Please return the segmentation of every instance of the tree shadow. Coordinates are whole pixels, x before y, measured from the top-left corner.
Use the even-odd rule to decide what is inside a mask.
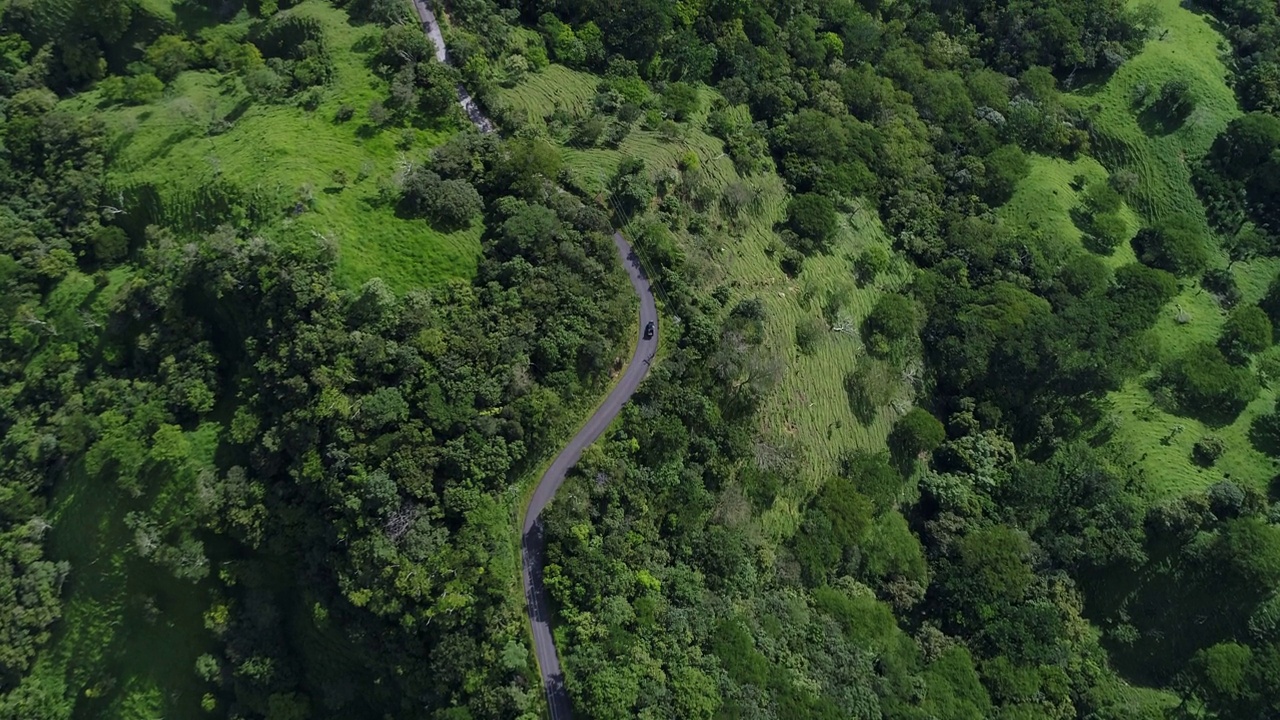
[[[1102,67],[1086,70],[1080,70],[1063,80],[1062,87],[1064,91],[1069,91],[1073,94],[1088,97],[1094,96],[1103,91],[1112,77],[1119,68]]]
[[[237,121],[253,106],[254,102],[251,97],[245,97],[238,101],[234,107],[222,118],[222,121],[229,124],[233,124]]]
[[[1139,127],[1148,137],[1164,137],[1177,131],[1185,124],[1188,114],[1178,114],[1170,113],[1161,109],[1155,104],[1151,104],[1140,111],[1136,118]]]
[[[173,3],[173,10],[177,26],[188,36],[196,36],[202,30],[219,24],[238,14],[244,3],[239,0],[224,0],[217,9],[212,9],[200,3],[188,2]]]
[[[1269,415],[1259,415],[1252,423],[1248,432],[1248,437],[1252,446],[1258,451],[1271,457],[1280,457],[1280,417]]]

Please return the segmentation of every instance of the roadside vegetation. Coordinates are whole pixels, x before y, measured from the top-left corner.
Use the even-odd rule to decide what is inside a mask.
[[[1274,406],[1280,374],[1280,128],[1275,8],[1230,0],[1204,14],[1171,0],[1012,2],[531,2],[460,0],[437,5],[454,65],[443,66],[402,0],[11,0],[0,4],[0,318],[0,608],[0,719],[536,718],[545,707],[525,628],[514,526],[522,485],[618,369],[635,312],[607,233],[623,226],[649,271],[664,314],[662,353],[637,395],[547,508],[547,582],[574,712],[588,718],[1228,719],[1280,714],[1280,413]],[[502,136],[475,134],[454,103],[461,81],[494,118]]]

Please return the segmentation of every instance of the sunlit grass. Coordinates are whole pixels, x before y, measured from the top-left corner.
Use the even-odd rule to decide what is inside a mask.
[[[474,275],[479,253],[479,225],[463,232],[440,233],[421,220],[400,218],[380,194],[393,178],[402,158],[420,160],[428,149],[458,130],[454,125],[372,131],[365,118],[370,103],[387,97],[387,84],[370,70],[366,46],[375,42],[381,30],[373,25],[350,25],[344,13],[321,0],[307,0],[290,11],[323,20],[336,65],[336,79],[320,90],[320,103],[312,112],[295,105],[252,102],[240,80],[203,71],[184,73],[171,84],[161,102],[139,107],[98,108],[99,95],[91,90],[67,102],[81,110],[98,114],[112,131],[113,156],[108,175],[108,187],[127,192],[127,198],[157,196],[134,210],[176,225],[200,219],[199,191],[217,181],[267,200],[276,218],[262,232],[299,238],[327,237],[339,246],[338,276],[347,285],[357,285],[372,277],[381,277],[397,290],[431,285],[451,277],[469,278]],[[213,120],[242,113],[225,132],[214,134],[207,130]],[[355,109],[355,117],[343,124],[334,120],[338,109],[345,105]],[[289,211],[299,199],[309,197],[308,210],[294,218]],[[335,181],[335,170],[347,177],[345,187]]]

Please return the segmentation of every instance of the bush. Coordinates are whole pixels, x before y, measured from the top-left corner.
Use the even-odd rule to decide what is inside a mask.
[[[862,251],[854,261],[853,265],[858,281],[864,285],[873,283],[888,267],[891,259],[889,253],[879,245],[871,245]]]
[[[1226,449],[1225,442],[1219,437],[1215,435],[1206,435],[1195,442],[1192,454],[1194,459],[1197,463],[1207,467],[1212,465],[1222,456]]]
[[[1251,443],[1261,452],[1274,456],[1280,455],[1280,411],[1274,409],[1272,412],[1259,415],[1252,421],[1249,434]]]
[[[796,346],[803,355],[812,355],[818,343],[827,330],[826,324],[820,318],[810,316],[798,321],[795,330]]]
[[[834,203],[826,196],[814,193],[805,193],[794,196],[788,206],[786,226],[794,232],[793,242],[796,249],[807,255],[826,250],[838,227]]]
[[[1081,199],[1084,207],[1090,214],[1097,214],[1118,213],[1122,207],[1123,201],[1119,192],[1108,184],[1103,182],[1096,182],[1088,184]]]
[[[1185,213],[1179,213],[1161,219],[1151,227],[1143,229],[1133,240],[1135,252],[1144,263],[1170,272],[1181,277],[1198,276],[1206,267],[1209,259],[1207,238],[1203,227],[1195,217]]]
[[[1168,119],[1178,122],[1186,119],[1195,108],[1196,102],[1188,82],[1181,78],[1175,78],[1166,82],[1160,89],[1153,107]]]
[[[1219,347],[1228,360],[1238,364],[1246,363],[1251,355],[1269,348],[1272,343],[1272,326],[1269,318],[1259,307],[1251,305],[1238,308],[1231,313],[1223,327],[1219,340]]]
[[[1260,391],[1259,382],[1248,369],[1231,365],[1217,347],[1203,342],[1169,364],[1164,373],[1164,379],[1173,390],[1183,412],[1216,424],[1230,423]]]
[[[1222,307],[1229,309],[1235,306],[1241,300],[1241,294],[1234,276],[1229,270],[1222,268],[1211,268],[1205,272],[1201,279],[1201,285],[1205,290],[1214,295]]]

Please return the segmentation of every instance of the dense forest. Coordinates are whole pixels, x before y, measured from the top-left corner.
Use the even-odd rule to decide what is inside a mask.
[[[1174,495],[1153,491],[1146,447],[1121,443],[1115,393],[1139,383],[1162,411],[1216,431],[1197,436],[1187,464],[1213,469],[1241,417],[1253,446],[1280,459],[1280,409],[1248,414],[1279,378],[1280,276],[1253,292],[1234,272],[1280,256],[1280,27],[1274,2],[1205,3],[1226,39],[1235,107],[1202,157],[1183,157],[1198,205],[1165,212],[1114,150],[1098,88],[1167,32],[1159,5],[1085,0],[890,3],[871,0],[453,0],[439,4],[453,65],[442,65],[402,0],[8,0],[0,14],[0,464],[0,718],[535,718],[544,706],[520,596],[516,528],[526,484],[607,386],[626,352],[635,310],[607,233],[627,223],[662,299],[663,353],[609,434],[588,451],[548,511],[546,581],[556,606],[556,640],[576,714],[591,718],[1127,719],[1280,717],[1280,486],[1223,478]],[[852,333],[869,363],[841,369],[857,417],[893,406],[886,439],[849,453],[798,502],[804,451],[761,438],[758,423],[785,361],[769,343],[767,303],[696,262],[694,250],[764,214],[750,180],[776,176],[786,191],[768,256],[792,280],[831,255],[842,230],[859,211],[876,216],[893,248],[864,248],[845,273],[863,287],[905,265],[907,281],[880,294]],[[141,117],[211,88],[235,102],[176,110],[198,123],[201,148],[255,117],[313,116],[395,156],[383,176],[334,167],[324,183],[240,182],[227,170],[185,195],[118,171]],[[476,232],[475,274],[403,290],[375,276],[350,284],[338,273],[350,239],[305,227],[325,203],[360,191],[362,218],[392,216],[423,232]],[[1038,161],[1077,163],[1098,158],[1108,179],[1071,178],[1080,244],[1002,215]],[[604,154],[642,130],[674,144],[705,130],[731,159],[735,177],[719,190],[692,151],[671,167],[627,156],[590,187],[562,150]],[[594,77],[589,107],[531,119],[503,93],[555,64]],[[1153,136],[1208,125],[1196,87],[1172,79],[1127,100]],[[1157,328],[1187,293],[1208,293],[1222,318],[1220,330],[1194,341],[1163,342]],[[454,102],[459,81],[494,115],[502,137],[472,132]],[[801,355],[845,323],[836,306],[793,332]],[[372,79],[351,99],[334,94],[355,63]],[[914,401],[899,404],[875,373],[900,379]]]

